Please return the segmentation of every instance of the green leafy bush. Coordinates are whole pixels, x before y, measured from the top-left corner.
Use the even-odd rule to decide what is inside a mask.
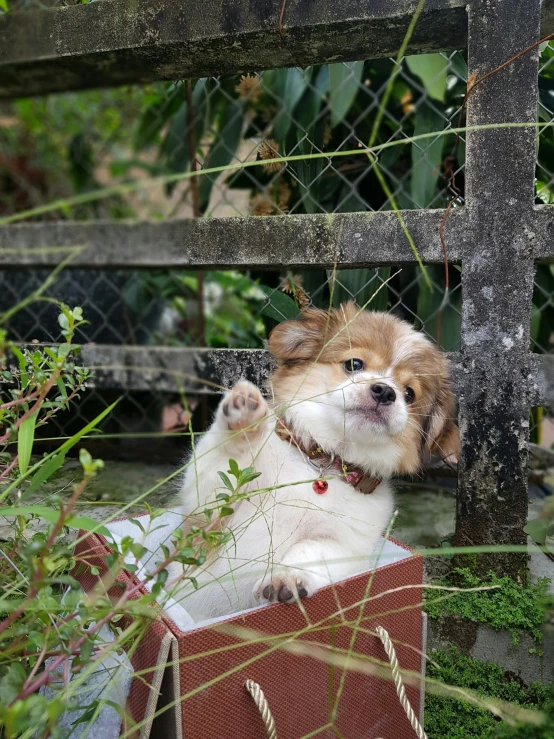
[[[71,489],[44,497],[43,487],[64,463],[67,454],[111,412],[113,405],[54,451],[37,459],[33,431],[67,408],[81,393],[90,373],[76,362],[81,347],[72,343],[74,333],[83,321],[81,309],[60,305],[59,323],[64,342],[57,346],[23,350],[0,333],[1,387],[0,404],[0,513],[8,525],[0,546],[0,738],[36,737],[60,739],[68,733],[59,726],[60,716],[78,709],[78,689],[107,651],[131,650],[156,612],[151,607],[168,580],[167,564],[176,560],[185,566],[182,578],[196,585],[193,570],[204,562],[208,552],[229,540],[230,534],[221,530],[217,522],[233,513],[233,506],[245,496],[244,487],[259,475],[251,468],[242,470],[230,459],[228,473],[220,472],[224,487],[213,505],[198,514],[195,525],[186,533],[177,528],[171,546],[162,547],[161,559],[152,573],[133,581],[138,566],[125,559],[139,560],[146,551],[136,538],[125,536],[118,545],[109,540],[110,553],[104,560],[107,567],[102,586],[86,594],[75,577],[84,568],[98,576],[99,569],[76,557],[74,550],[74,530],[96,531],[110,538],[109,531],[100,523],[76,512],[87,483],[104,465],[81,447],[79,453],[81,472]],[[94,700],[76,721],[93,722],[102,706],[102,699]],[[122,570],[130,576],[115,598],[106,594]],[[163,511],[153,511],[145,504],[153,526]],[[115,638],[108,644],[101,632],[107,626]],[[47,686],[54,689],[53,695],[41,691]],[[135,519],[136,526],[145,534],[143,524]],[[151,592],[140,594],[147,582]]]

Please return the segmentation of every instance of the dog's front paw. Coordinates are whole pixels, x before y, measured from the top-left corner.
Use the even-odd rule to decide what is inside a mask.
[[[226,395],[223,400],[221,406],[223,417],[228,428],[233,431],[248,429],[248,431],[250,426],[254,430],[267,413],[268,408],[267,404],[258,388],[250,382],[243,380],[237,383]]]
[[[262,603],[266,601],[270,603],[292,603],[299,598],[312,597],[320,585],[311,574],[290,569],[278,572],[272,575],[268,575],[260,580],[255,587],[253,592],[254,598],[258,603]]]

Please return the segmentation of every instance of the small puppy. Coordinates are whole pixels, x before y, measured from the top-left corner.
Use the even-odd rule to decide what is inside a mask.
[[[251,494],[234,505],[234,513],[220,522],[221,530],[233,532],[229,542],[193,574],[198,584],[196,591],[185,579],[173,594],[196,621],[231,613],[267,602],[292,602],[299,597],[311,596],[320,588],[366,569],[370,556],[394,512],[390,476],[418,471],[424,454],[448,455],[458,453],[458,431],[454,423],[455,401],[450,389],[447,359],[420,333],[392,315],[361,310],[351,302],[329,312],[308,308],[298,318],[278,325],[271,334],[268,345],[277,365],[269,381],[270,406],[255,385],[241,380],[223,398],[210,429],[197,444],[183,484],[183,511],[190,521],[216,500],[217,493],[228,492],[217,472],[227,472],[231,458],[243,469],[250,466],[262,474],[243,488]],[[182,564],[171,564],[168,584],[184,574]]]

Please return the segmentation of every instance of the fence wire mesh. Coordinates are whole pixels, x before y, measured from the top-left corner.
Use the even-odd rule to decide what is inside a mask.
[[[551,354],[554,350],[554,266],[547,264],[539,264],[536,269],[533,296],[531,330],[531,351]],[[551,127],[540,128],[537,137],[537,161],[535,190],[537,204],[554,204],[553,188],[554,184],[554,140]],[[554,49],[551,43],[543,43],[540,48],[538,119],[539,123],[551,123],[554,119]],[[545,447],[554,447],[554,423],[552,419],[552,409],[535,408],[531,415],[531,441],[538,443]],[[549,466],[552,467],[554,460],[550,460]],[[533,465],[533,452],[530,459]]]
[[[440,134],[466,121],[461,109],[466,91],[466,65],[462,52],[405,57],[400,63],[386,59],[267,71],[233,78],[214,78],[60,95],[3,103],[0,112],[0,217],[93,190],[162,175],[178,175],[194,168],[221,167],[259,159],[266,165],[162,184],[58,210],[36,219],[159,218],[258,216],[428,208],[463,207],[465,138]],[[89,324],[79,337],[82,342],[184,346],[261,347],[272,326],[307,305],[326,307],[351,299],[372,309],[393,311],[423,330],[447,352],[460,349],[461,275],[459,267],[449,266],[450,289],[446,299],[444,267],[427,266],[428,282],[414,265],[400,270],[388,268],[339,271],[311,270],[290,273],[194,271],[94,271],[65,269],[49,293],[70,304],[81,304]],[[538,266],[532,331],[534,351],[552,352],[554,276],[549,266]],[[59,336],[53,306],[37,304],[17,314],[10,326],[12,336],[21,341],[53,341]],[[0,310],[12,305],[44,280],[46,272],[18,270],[0,273]],[[554,167],[552,132],[548,130],[538,136],[537,203],[550,198]],[[156,428],[161,414],[131,389],[127,395],[134,420],[122,423],[121,431]],[[551,47],[542,49],[540,120],[553,119]],[[358,152],[369,143],[402,142],[381,151],[373,159]],[[269,161],[280,156],[312,155],[321,153],[337,156],[280,163]],[[171,405],[175,399],[164,396],[155,408]],[[414,140],[420,133],[438,135]]]

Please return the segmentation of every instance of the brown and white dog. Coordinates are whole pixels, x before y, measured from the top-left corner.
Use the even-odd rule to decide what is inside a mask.
[[[185,516],[203,511],[224,488],[218,472],[227,472],[229,458],[237,461],[239,468],[254,467],[261,475],[247,486],[251,496],[239,502],[223,527],[232,531],[232,540],[196,574],[199,589],[183,584],[175,596],[196,621],[231,613],[269,601],[292,602],[295,598],[313,595],[320,588],[367,568],[371,553],[391,518],[394,505],[390,477],[396,474],[417,472],[425,453],[445,456],[458,453],[458,431],[453,421],[456,403],[450,389],[448,362],[432,343],[406,323],[388,314],[363,311],[351,302],[329,312],[308,308],[299,317],[276,326],[268,344],[277,365],[269,381],[269,405],[255,386],[242,380],[224,396],[211,427],[196,446],[194,457],[186,473],[182,493]],[[171,565],[170,582],[184,572],[180,564]]]

